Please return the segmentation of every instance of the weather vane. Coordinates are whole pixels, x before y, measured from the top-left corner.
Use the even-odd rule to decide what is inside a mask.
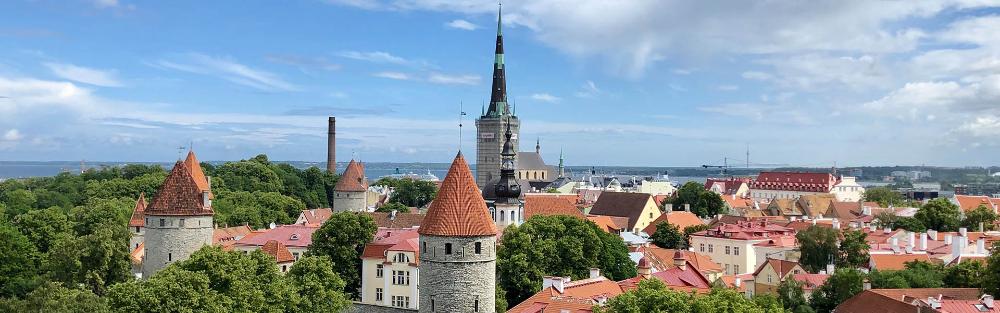
[[[458,123],[459,129],[459,151],[461,151],[462,147],[462,136],[463,118],[466,114],[466,112],[464,112],[464,103],[460,100],[460,105],[459,124]]]

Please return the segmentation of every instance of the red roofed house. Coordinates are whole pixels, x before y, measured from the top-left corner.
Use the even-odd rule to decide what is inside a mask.
[[[141,193],[135,204],[129,223],[129,227],[131,234],[130,245],[129,243],[130,250],[135,251],[143,241],[143,237],[145,232],[144,216],[144,212],[147,205],[145,198],[145,194]]]
[[[617,235],[624,231],[628,231],[628,223],[629,219],[626,217],[621,217],[597,215],[586,215],[586,219],[594,223],[601,229],[609,233]]]
[[[333,212],[339,212],[350,211],[359,212],[367,210],[368,202],[367,196],[368,184],[365,176],[363,164],[352,159],[338,180],[334,188]]]
[[[320,226],[324,222],[332,215],[333,211],[331,208],[319,208],[313,209],[302,210],[300,214],[295,223],[295,224],[306,225]]]
[[[416,228],[378,228],[374,241],[366,245],[361,256],[362,261],[361,280],[361,302],[366,304],[389,307],[393,305],[391,299],[402,297],[410,297],[412,306],[418,305],[416,301],[419,297],[418,285],[419,269],[419,236]]]
[[[604,191],[589,212],[592,215],[597,215],[621,217],[625,217],[629,218],[627,231],[638,233],[647,227],[652,222],[660,216],[661,212],[650,194],[642,193],[616,192]]]
[[[750,183],[753,181],[750,177],[730,177],[728,178],[710,178],[706,180],[705,189],[716,193],[723,196],[731,196],[737,198],[744,198],[748,196]]]
[[[807,273],[797,262],[767,258],[765,262],[759,266],[753,274],[754,278],[754,289],[753,294],[758,295],[763,294],[778,295],[778,287],[781,282],[793,275]]]
[[[642,231],[649,235],[654,234],[658,226],[662,221],[677,226],[679,230],[683,232],[684,229],[691,226],[704,225],[706,224],[696,215],[688,211],[672,211],[661,214],[658,218],[653,221],[644,229]]]
[[[928,255],[924,253],[918,254],[870,254],[869,268],[873,270],[885,271],[886,270],[901,270],[905,269],[905,263],[917,261],[929,262],[931,261]]]
[[[658,279],[662,281],[671,289],[687,292],[707,293],[712,287],[711,281],[703,274],[688,260],[686,255],[682,251],[676,250],[673,257],[674,266],[662,271],[653,271],[652,265],[645,258],[641,258],[638,265],[638,276],[618,282],[624,292],[636,288],[642,279]]]
[[[823,273],[819,274],[803,273],[798,274],[794,274],[791,278],[795,280],[802,283],[802,288],[804,292],[804,296],[807,301],[809,300],[811,296],[813,291],[823,285],[826,281],[831,275]]]
[[[866,290],[844,301],[836,307],[835,312],[842,313],[917,313],[924,312],[957,313],[989,312],[996,313],[1000,311],[992,296],[982,295],[977,288],[916,288],[912,289],[874,289]]]
[[[577,198],[576,195],[544,194],[529,194],[524,197],[525,218],[529,220],[532,216],[539,215],[562,215],[571,216],[583,219],[584,216],[581,210],[577,208],[575,202]]]
[[[292,255],[284,244],[276,240],[268,240],[261,249],[261,251],[273,257],[281,273],[286,273],[297,258]]]
[[[962,212],[969,212],[981,206],[983,206],[991,210],[995,213],[1000,212],[1000,198],[992,198],[985,196],[955,195],[950,201],[959,206]]]
[[[725,274],[739,274],[746,273],[760,266],[758,256],[759,252],[756,245],[760,243],[767,243],[773,240],[790,237],[794,237],[795,230],[774,224],[765,219],[748,221],[739,221],[733,224],[719,223],[707,230],[691,234],[690,239],[691,249],[709,256],[716,262],[722,264]]]
[[[246,253],[262,248],[268,242],[273,240],[278,242],[285,246],[288,251],[292,254],[294,260],[297,260],[304,255],[308,247],[311,243],[312,235],[319,227],[304,225],[280,225],[273,229],[269,229],[259,230],[245,236],[237,241],[233,246],[233,251],[242,251]]]
[[[750,197],[756,201],[769,201],[773,199],[796,199],[800,196],[804,195],[819,194],[827,194],[832,192],[834,187],[839,181],[835,176],[829,173],[782,172],[761,172],[754,181],[750,183]]]
[[[714,281],[722,276],[723,272],[722,266],[714,261],[706,255],[691,251],[685,250],[665,249],[651,245],[651,246],[642,247],[638,248],[638,252],[641,252],[651,268],[655,272],[664,271],[677,266],[673,259],[677,251],[681,251],[690,264],[704,275],[711,281]]]
[[[143,246],[145,250],[142,265],[142,277],[149,277],[171,263],[186,259],[194,252],[206,245],[211,245],[213,237],[214,215],[211,201],[213,197],[208,179],[204,174],[193,152],[190,151],[185,161],[177,161],[160,188],[154,200],[145,208],[143,222],[145,229]]]

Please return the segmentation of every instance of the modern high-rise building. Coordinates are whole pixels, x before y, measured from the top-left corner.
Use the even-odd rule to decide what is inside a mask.
[[[477,137],[476,184],[483,189],[490,180],[500,176],[501,154],[504,143],[503,133],[509,127],[512,133],[511,142],[514,151],[518,151],[520,121],[512,111],[507,98],[506,88],[504,54],[501,17],[498,15],[498,21],[491,95],[489,106],[476,121]],[[514,164],[517,165],[517,158],[515,154]]]

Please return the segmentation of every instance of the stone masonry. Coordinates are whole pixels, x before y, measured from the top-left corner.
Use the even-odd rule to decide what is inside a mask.
[[[495,309],[496,236],[460,237],[446,237],[421,234],[420,239],[420,258],[421,266],[420,275],[420,312],[471,312],[494,313]],[[481,245],[480,254],[475,254],[475,245],[478,241]],[[451,254],[446,254],[446,244],[452,244]]]

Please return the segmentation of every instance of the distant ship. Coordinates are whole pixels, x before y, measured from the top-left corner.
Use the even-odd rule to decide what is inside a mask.
[[[438,182],[441,180],[435,175],[434,175],[428,170],[426,174],[419,174],[411,172],[405,173],[401,173],[397,167],[395,173],[383,176],[381,177],[386,177],[398,179],[409,178],[407,179],[420,180],[434,182]]]

